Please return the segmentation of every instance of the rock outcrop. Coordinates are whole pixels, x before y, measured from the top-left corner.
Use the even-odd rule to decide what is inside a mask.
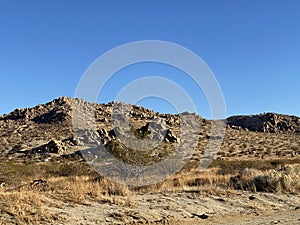
[[[291,116],[273,113],[265,113],[265,114],[246,116],[234,116],[230,117],[227,119],[229,127],[230,126],[236,129],[248,129],[249,131],[268,132],[272,133],[281,132],[291,132],[300,133],[300,118],[295,116]]]
[[[71,110],[73,99],[65,97],[61,97],[59,98],[54,100],[46,104],[42,104],[35,106],[37,107],[31,108],[17,109],[12,112],[8,114],[6,114],[0,117],[0,121],[19,121],[25,122],[32,121],[36,123],[48,123],[46,124],[55,123],[60,123],[67,120],[71,119]]]

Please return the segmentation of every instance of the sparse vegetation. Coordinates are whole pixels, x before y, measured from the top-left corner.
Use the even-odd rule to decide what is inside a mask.
[[[2,190],[0,190],[0,202],[4,203],[1,207],[1,212],[7,215],[7,219],[12,218],[20,224],[32,224],[41,223],[49,221],[63,221],[63,217],[47,210],[46,204],[53,204],[46,199],[55,199],[57,205],[70,203],[81,204],[88,204],[93,201],[126,206],[133,207],[137,203],[133,200],[132,196],[136,194],[151,193],[156,193],[181,192],[220,196],[225,195],[234,195],[235,190],[277,192],[300,193],[300,187],[299,179],[300,169],[300,164],[282,165],[290,163],[294,161],[249,162],[243,162],[233,161],[232,164],[223,161],[219,162],[215,161],[210,168],[204,171],[195,170],[183,171],[158,184],[140,187],[129,187],[115,183],[101,177],[95,173],[84,163],[77,160],[70,161],[58,161],[35,164],[23,164],[17,161],[2,163],[2,168],[6,168],[6,173],[2,172],[0,177],[2,182],[7,182]],[[32,186],[34,178],[45,182],[46,186]],[[250,170],[246,166],[254,166]],[[10,180],[5,176],[10,176]],[[21,173],[22,177],[18,177]]]
[[[293,159],[283,159],[265,160],[259,159],[261,160],[233,160],[235,159],[227,160],[214,160],[210,166],[211,167],[215,167],[219,168],[218,173],[225,174],[234,174],[247,168],[251,168],[264,171],[267,170],[276,169],[286,165],[293,164],[299,164],[300,162],[300,158],[297,158]]]
[[[39,224],[47,222],[60,221],[64,219],[59,215],[52,214],[48,211],[42,206],[44,200],[42,194],[38,193],[33,190],[24,190],[20,191],[14,190],[16,191],[6,192],[0,191],[0,202],[1,222],[6,224],[10,222],[12,217],[17,224]]]
[[[126,215],[133,208],[139,206],[139,202],[135,201],[135,197],[143,195],[183,194],[192,198],[199,196],[218,196],[222,201],[222,196],[233,196],[241,190],[253,193],[261,192],[300,193],[300,162],[299,133],[285,133],[251,132],[240,127],[229,127],[226,134],[221,148],[210,166],[205,171],[200,171],[199,167],[209,139],[212,137],[210,133],[210,122],[197,117],[202,123],[198,144],[182,142],[179,136],[179,121],[177,115],[160,114],[138,107],[131,112],[131,131],[138,140],[145,140],[154,134],[145,125],[154,117],[168,121],[166,128],[169,138],[162,142],[153,149],[148,151],[137,151],[131,147],[137,142],[131,141],[132,146],[128,147],[121,143],[116,135],[111,133],[113,127],[108,123],[113,104],[98,105],[96,116],[99,122],[96,133],[83,129],[83,138],[76,140],[72,134],[70,111],[73,99],[62,98],[50,103],[32,109],[16,111],[0,119],[0,145],[1,156],[0,163],[0,208],[1,212],[0,223],[35,224],[43,224],[59,222],[64,223],[64,216],[54,211],[49,210],[50,206],[57,208],[82,205],[88,206],[95,202],[108,204],[112,207],[125,206],[126,212],[111,212],[110,215],[126,222]],[[173,152],[177,145],[183,143],[185,148],[193,148],[194,152],[191,158],[180,172],[157,184],[139,187],[130,187],[112,182],[105,178],[101,177],[85,162],[86,158],[82,158],[77,149],[86,139],[91,138],[90,142],[97,143],[101,137],[111,155],[124,163],[139,165],[151,165],[162,161]],[[88,149],[89,157],[94,161],[101,156]],[[126,138],[126,134],[121,128],[117,131]],[[189,131],[184,131],[187,138],[191,135]],[[57,151],[49,149],[53,144]],[[141,143],[140,149],[144,148]]]

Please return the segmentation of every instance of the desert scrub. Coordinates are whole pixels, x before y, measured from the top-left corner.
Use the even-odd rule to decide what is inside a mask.
[[[223,188],[225,189],[229,187],[229,183],[230,175],[217,174],[216,172],[219,168],[211,168],[204,171],[197,170],[185,172],[180,172],[165,180],[161,182],[152,185],[137,187],[133,188],[132,190],[139,193],[150,193],[171,192],[196,192],[200,193],[201,191],[217,189]]]
[[[231,186],[235,189],[251,191],[277,192],[294,193],[300,193],[300,164],[295,164],[293,165],[288,165],[284,166],[280,169],[274,169],[263,171],[258,170],[253,168],[249,169],[247,168],[241,171],[238,175],[234,176],[230,179]]]
[[[131,195],[131,194],[127,186],[112,182],[105,178],[93,178],[89,176],[69,176],[67,177],[56,177],[48,178],[48,183],[52,191],[51,193],[52,197],[57,198],[57,197],[61,200],[68,202],[72,202],[82,204],[86,204],[90,200],[102,201],[104,195],[108,197],[113,196],[127,197]]]
[[[119,143],[115,141],[111,141],[105,145],[106,149],[111,155],[119,160],[121,160],[126,163],[134,165],[151,165],[162,161],[170,154],[174,151],[174,147],[165,143],[162,143],[156,147],[156,148],[149,151],[141,151],[130,148],[121,143]]]
[[[253,182],[253,178],[263,175],[263,172],[257,169],[253,168],[246,168],[242,170],[236,176],[232,176],[230,179],[230,186],[234,188],[234,189],[252,191],[256,191],[256,188]]]
[[[42,199],[40,194],[34,191],[29,190],[25,190],[20,192],[19,191],[7,192],[0,192],[0,211],[2,215],[7,214],[12,216],[8,217],[1,217],[1,222],[8,223],[14,221],[14,224],[41,224],[56,220],[60,220],[58,216],[52,214],[43,208],[42,203]]]
[[[253,182],[255,186],[257,191],[277,192],[298,193],[300,192],[300,164],[297,164],[293,165],[289,165],[285,166],[279,170],[271,170],[266,172],[262,175],[258,176],[253,179]]]
[[[285,165],[296,164],[300,164],[300,158],[296,158],[294,159],[284,159],[264,160],[259,159],[255,160],[214,160],[210,166],[208,167],[213,168],[219,168],[219,169],[218,173],[223,174],[236,174],[243,170],[247,168],[251,168],[263,171],[265,171],[273,169],[277,169],[280,167],[284,167]]]

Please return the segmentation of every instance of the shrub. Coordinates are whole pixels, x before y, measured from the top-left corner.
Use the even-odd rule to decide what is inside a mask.
[[[231,186],[236,189],[242,190],[255,191],[275,192],[300,193],[300,164],[295,164],[293,165],[288,165],[284,166],[280,169],[274,169],[263,171],[252,168],[250,169],[246,168],[240,171],[238,175],[231,177],[230,182]]]
[[[258,176],[253,179],[253,182],[257,190],[257,191],[278,192],[283,192],[296,193],[300,192],[300,164],[295,164],[297,165],[290,165],[286,166],[279,170],[271,170],[267,172],[263,175]]]

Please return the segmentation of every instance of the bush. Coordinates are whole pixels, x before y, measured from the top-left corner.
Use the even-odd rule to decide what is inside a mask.
[[[241,190],[256,191],[275,192],[300,193],[300,164],[296,164],[292,165],[287,165],[278,170],[273,170],[275,169],[263,171],[251,168],[251,169],[246,168],[241,171],[238,175],[231,177],[230,182],[231,186],[236,189]]]
[[[271,170],[267,172],[263,175],[258,176],[253,179],[253,182],[258,192],[259,191],[276,192],[280,192],[299,193],[300,191],[300,164],[295,164],[297,165],[290,165],[286,166],[279,170]]]

